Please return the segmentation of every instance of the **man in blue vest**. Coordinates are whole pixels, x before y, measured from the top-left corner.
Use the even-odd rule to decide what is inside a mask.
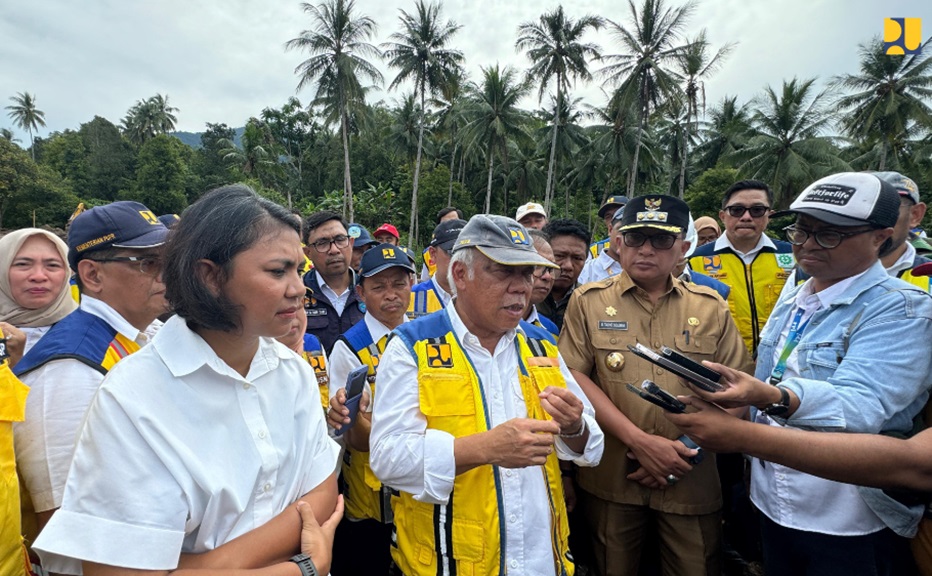
[[[167,310],[161,274],[161,249],[169,231],[150,210],[138,202],[123,201],[93,208],[77,215],[68,232],[69,265],[75,273],[81,296],[80,307],[55,325],[16,365],[15,372],[31,389],[26,406],[26,420],[14,426],[18,466],[33,501],[41,529],[60,505],[76,439],[86,411],[106,373],[118,361],[146,344],[160,325],[156,318]]]
[[[442,221],[435,229],[428,248],[428,253],[435,266],[435,272],[428,280],[415,285],[412,290],[410,306],[408,312],[409,317],[414,318],[434,312],[447,306],[452,298],[448,275],[448,270],[453,246],[462,228],[466,225],[465,221],[458,219]]]
[[[321,211],[313,214],[306,219],[303,231],[306,256],[311,260],[314,267],[304,275],[304,283],[307,289],[304,307],[308,322],[307,332],[317,336],[328,355],[338,337],[362,318],[365,312],[365,306],[358,298],[355,291],[356,273],[350,266],[352,259],[352,240],[348,234],[347,225],[339,214],[329,211]]]

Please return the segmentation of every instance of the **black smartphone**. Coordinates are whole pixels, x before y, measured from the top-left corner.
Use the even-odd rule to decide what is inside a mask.
[[[626,384],[626,388],[631,392],[636,394],[645,400],[667,411],[675,413],[685,413],[686,405],[680,401],[674,396],[663,390],[650,380],[645,380],[642,384],[642,388],[640,389],[630,384]]]
[[[721,374],[682,354],[666,346],[661,346],[661,353],[669,358],[673,361],[683,366],[699,375],[704,377],[716,383],[720,383]]]
[[[342,425],[340,429],[336,430],[334,436],[341,436],[354,425],[358,416],[359,406],[369,367],[365,365],[357,368],[350,372],[348,376],[346,385],[347,399],[345,405],[350,410],[349,414],[350,422]]]

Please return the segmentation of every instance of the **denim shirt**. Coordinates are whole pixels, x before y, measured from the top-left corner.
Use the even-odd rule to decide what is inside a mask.
[[[799,375],[780,382],[800,398],[799,409],[785,421],[787,425],[803,429],[865,433],[895,432],[906,433],[912,429],[912,420],[926,404],[932,384],[932,296],[916,287],[888,275],[879,261],[851,284],[834,304],[813,314],[797,347]],[[767,382],[774,367],[775,348],[782,331],[794,312],[796,295],[802,286],[797,286],[785,294],[775,307],[762,332],[755,376]],[[859,488],[859,492],[869,506],[891,529],[903,535],[914,533],[922,514],[922,507],[906,507],[886,496],[880,489]]]

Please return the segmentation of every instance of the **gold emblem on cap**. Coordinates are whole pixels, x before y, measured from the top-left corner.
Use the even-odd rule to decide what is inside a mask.
[[[605,361],[607,367],[612,371],[616,372],[622,370],[625,363],[625,359],[623,355],[619,352],[612,352],[607,355]]]
[[[698,326],[700,323],[699,319],[695,317],[692,317],[688,318],[687,323],[691,326]]]
[[[617,311],[613,306],[608,306],[605,310],[605,312],[608,316],[613,317],[616,315]]]

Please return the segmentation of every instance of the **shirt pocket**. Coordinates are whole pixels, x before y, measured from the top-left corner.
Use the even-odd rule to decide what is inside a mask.
[[[801,376],[816,380],[828,380],[837,370],[839,365],[844,357],[844,350],[843,343],[839,340],[807,344],[804,349],[801,345],[798,354],[798,363]]]
[[[429,428],[443,430],[457,437],[479,432],[476,420],[478,411],[477,401],[472,383],[466,375],[433,371],[419,378],[419,404],[421,412],[427,417]]]

